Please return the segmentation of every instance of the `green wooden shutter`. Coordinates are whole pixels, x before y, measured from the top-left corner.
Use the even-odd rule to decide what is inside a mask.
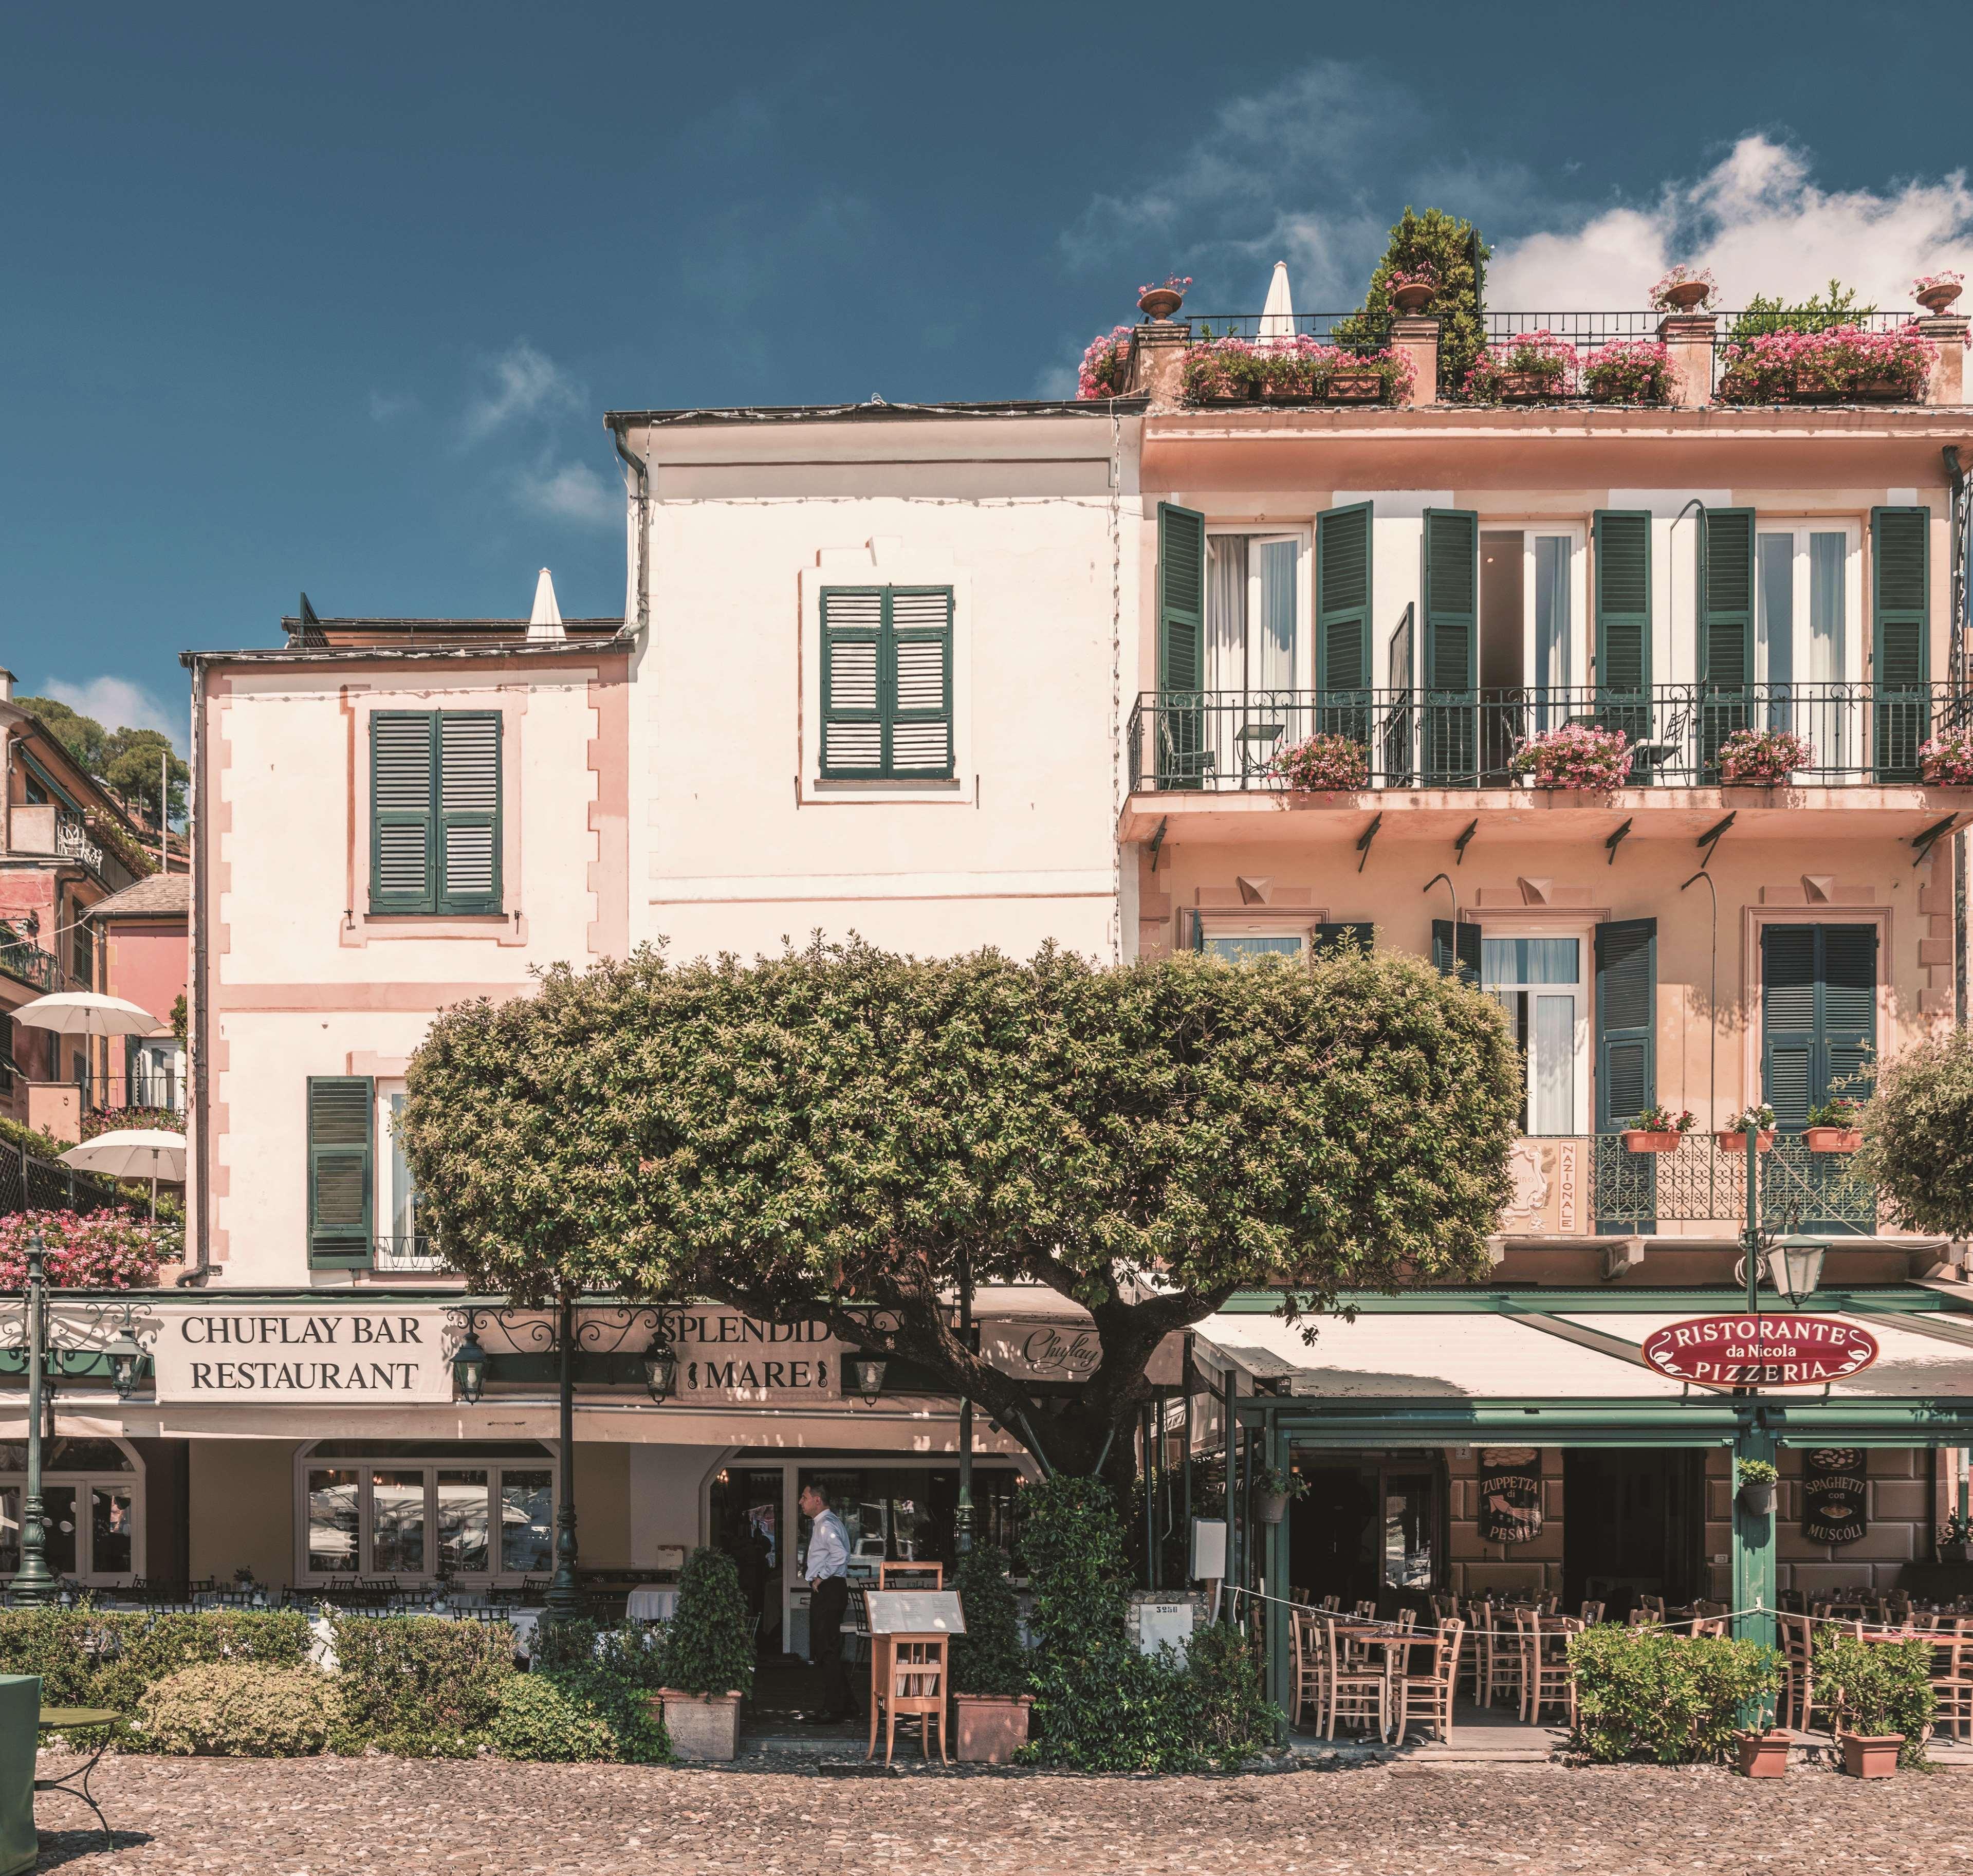
[[[1729,735],[1751,723],[1750,689],[1754,676],[1754,580],[1755,512],[1750,509],[1705,509],[1699,530],[1697,668],[1701,683],[1700,761],[1703,771],[1715,768],[1719,745]]]
[[[436,766],[437,717],[434,712],[378,712],[371,715],[371,815],[370,911],[374,914],[430,912],[437,909],[436,830],[434,812],[434,785]]]
[[[1475,924],[1435,918],[1431,923],[1432,962],[1441,975],[1457,975],[1460,981],[1477,987],[1480,982],[1483,955],[1481,927]]]
[[[1370,614],[1373,567],[1373,507],[1368,503],[1324,511],[1317,516],[1317,688],[1322,692],[1356,692],[1371,687]]]
[[[1653,719],[1651,706],[1652,572],[1651,516],[1648,511],[1599,510],[1594,517],[1597,715],[1603,726],[1623,731],[1635,745],[1651,740]]]
[[[1877,931],[1874,925],[1814,925],[1772,924],[1762,928],[1762,1051],[1764,1098],[1775,1112],[1778,1127],[1792,1131],[1805,1126],[1809,1111],[1839,1095],[1859,1100],[1867,1096],[1861,1072],[1875,1055]]]
[[[1884,783],[1916,781],[1919,775],[1919,747],[1929,735],[1929,507],[1874,508],[1872,512],[1873,610],[1873,671],[1876,693],[1874,716],[1876,780]]]
[[[1203,514],[1163,502],[1158,506],[1158,773],[1160,787],[1196,787],[1209,771],[1210,755],[1206,749],[1201,690],[1203,683],[1206,523]]]
[[[1317,924],[1313,935],[1312,950],[1317,954],[1353,948],[1367,953],[1374,948],[1374,924],[1369,922],[1324,922]]]
[[[882,700],[886,707],[886,774],[900,777],[950,779],[954,769],[953,686],[953,589],[947,588],[897,588],[886,591]]]
[[[1596,980],[1596,1131],[1605,1134],[1621,1131],[1657,1099],[1655,1072],[1656,1010],[1655,919],[1643,919],[1600,924],[1594,928]]]
[[[440,859],[437,910],[453,914],[498,914],[502,909],[501,717],[498,712],[443,712],[438,718],[439,783],[437,792]]]
[[[884,773],[885,728],[881,680],[885,610],[883,588],[824,589],[821,595],[821,684],[822,742],[820,773],[824,778],[878,778]]]
[[[1863,1083],[1863,1073],[1875,1056],[1878,929],[1873,925],[1827,925],[1820,928],[1821,1007],[1818,1020],[1820,1033],[1815,1105],[1841,1096],[1859,1101],[1867,1098],[1871,1090]]]
[[[1479,523],[1477,512],[1428,509],[1424,517],[1422,562],[1423,620],[1422,680],[1425,692],[1424,778],[1428,781],[1477,782],[1477,661]]]
[[[308,1206],[309,1262],[315,1265],[367,1265],[371,1259],[373,1226],[375,1086],[369,1076],[309,1077],[307,1085]]]

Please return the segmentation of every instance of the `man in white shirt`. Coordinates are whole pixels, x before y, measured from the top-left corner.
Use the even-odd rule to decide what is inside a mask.
[[[813,1482],[803,1487],[799,1501],[801,1512],[813,1521],[802,1568],[811,1593],[809,1629],[811,1658],[820,1676],[820,1707],[808,1717],[813,1724],[832,1724],[856,1716],[856,1707],[843,1665],[842,1624],[846,1609],[849,1545],[846,1527],[829,1505],[826,1490]]]

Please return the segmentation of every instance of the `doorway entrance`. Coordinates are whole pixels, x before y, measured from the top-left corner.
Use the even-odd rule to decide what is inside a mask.
[[[1360,1601],[1374,1601],[1384,1616],[1407,1606],[1426,1613],[1445,1554],[1441,1461],[1436,1454],[1405,1453],[1356,1456],[1306,1452],[1296,1454],[1294,1465],[1309,1488],[1289,1507],[1289,1583],[1294,1596],[1316,1600],[1333,1594],[1345,1609]]]
[[[1668,1603],[1684,1605],[1704,1593],[1704,1454],[1698,1449],[1569,1448],[1564,1450],[1563,1606],[1573,1610],[1585,1599],[1604,1601],[1607,1620],[1622,1621],[1644,1594],[1661,1596]]]

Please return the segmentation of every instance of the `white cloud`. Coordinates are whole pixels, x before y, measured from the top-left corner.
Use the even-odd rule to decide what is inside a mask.
[[[385,423],[414,411],[419,408],[419,400],[414,395],[408,393],[388,393],[372,389],[368,395],[368,406],[370,416],[375,422]]]
[[[553,360],[522,339],[487,364],[488,381],[470,401],[462,418],[463,433],[467,441],[476,441],[519,421],[546,417],[583,406],[587,391]]]
[[[623,498],[591,465],[574,461],[556,462],[551,460],[517,473],[515,490],[516,499],[525,508],[551,519],[602,526],[620,525],[623,514]]]
[[[1865,300],[1888,308],[1908,305],[1913,275],[1949,266],[1973,272],[1973,198],[1963,172],[1890,183],[1885,189],[1828,192],[1814,185],[1808,152],[1760,134],[1744,135],[1703,175],[1666,183],[1651,205],[1608,208],[1562,231],[1537,233],[1502,244],[1489,269],[1488,299],[1499,306],[1616,309],[1643,306],[1651,283],[1676,260],[1712,270],[1725,305],[1738,306],[1759,292],[1789,299],[1807,296],[1834,277],[1858,290]]]
[[[34,694],[52,698],[102,723],[106,729],[123,727],[155,729],[166,735],[176,747],[183,745],[187,735],[188,711],[185,705],[169,708],[152,693],[131,681],[113,676],[103,676],[77,683],[50,676]]]

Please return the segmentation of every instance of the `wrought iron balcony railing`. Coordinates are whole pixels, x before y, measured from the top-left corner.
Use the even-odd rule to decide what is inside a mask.
[[[0,971],[41,992],[53,992],[64,988],[65,975],[57,958],[25,939],[0,930]]]
[[[1788,731],[1807,745],[1807,758],[1787,779],[1795,787],[1915,784],[1922,780],[1922,745],[1943,730],[1968,723],[1970,703],[1941,684],[1882,685],[1861,682],[1732,686],[1690,683],[1632,691],[1587,686],[1523,686],[1512,689],[1161,692],[1142,693],[1130,713],[1129,757],[1132,790],[1247,791],[1283,787],[1279,758],[1317,734],[1353,743],[1363,790],[1504,787],[1523,784],[1513,766],[1516,753],[1536,738],[1572,726],[1619,731],[1629,742],[1625,787],[1760,785],[1743,772],[1727,775],[1722,761],[1737,732]]]
[[[1746,1163],[1743,1148],[1723,1149],[1713,1133],[1687,1134],[1674,1151],[1661,1154],[1631,1153],[1621,1134],[1599,1134],[1592,1141],[1590,1213],[1602,1232],[1632,1230],[1640,1225],[1662,1223],[1710,1223],[1738,1231],[1746,1224]],[[1764,1227],[1779,1232],[1873,1236],[1883,1216],[1876,1189],[1854,1176],[1850,1155],[1810,1151],[1804,1134],[1782,1132],[1760,1159],[1760,1213]]]
[[[424,1272],[441,1272],[447,1267],[434,1241],[423,1233],[378,1236],[373,1240],[371,1266],[374,1271]]]

